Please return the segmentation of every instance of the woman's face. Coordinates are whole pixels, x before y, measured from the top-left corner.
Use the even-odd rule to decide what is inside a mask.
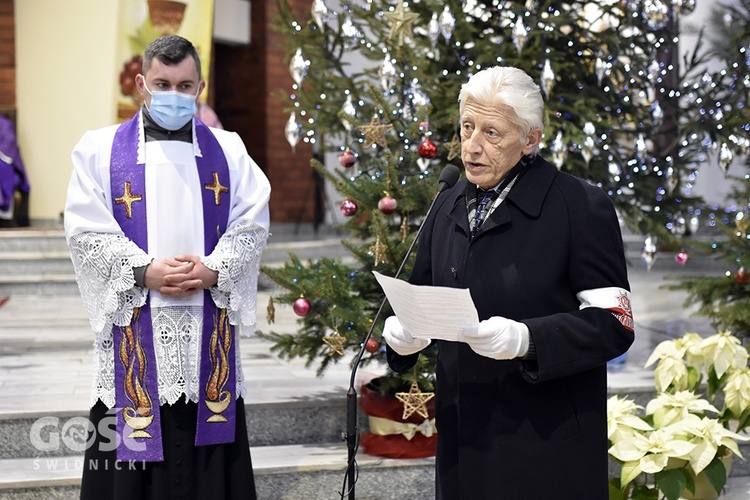
[[[466,102],[461,120],[462,160],[466,170],[467,180],[485,189],[490,189],[496,186],[502,179],[518,162],[523,156],[535,150],[541,138],[541,130],[532,130],[527,137],[521,138],[521,132],[512,120],[514,112],[510,107],[503,105],[491,105],[482,103],[470,98]]]

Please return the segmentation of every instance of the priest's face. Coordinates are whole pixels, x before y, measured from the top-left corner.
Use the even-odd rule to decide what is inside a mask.
[[[509,106],[480,102],[475,99],[467,99],[461,119],[461,154],[467,177],[469,181],[485,189],[490,189],[496,186],[524,155],[529,154],[535,150],[541,138],[542,131],[537,129],[524,136],[514,121],[515,113]]]
[[[201,80],[194,60],[191,56],[187,56],[177,64],[168,65],[154,57],[150,66],[145,75],[136,75],[136,86],[148,107],[151,103],[151,95],[149,91],[177,91],[181,93],[196,96],[200,94],[205,86],[205,82]]]

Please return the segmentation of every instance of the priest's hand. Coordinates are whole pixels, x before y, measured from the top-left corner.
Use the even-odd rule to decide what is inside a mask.
[[[486,357],[498,360],[506,360],[524,356],[529,348],[529,329],[525,324],[502,317],[496,316],[480,322],[478,327],[464,330],[459,336],[459,340],[466,342],[476,353]]]
[[[154,259],[148,267],[144,275],[144,283],[149,288],[158,291],[166,296],[177,297],[189,296],[216,284],[218,280],[218,273],[208,268],[201,262],[199,257],[194,255],[181,255],[171,259]]]
[[[430,344],[430,340],[414,337],[404,329],[396,316],[390,316],[385,321],[383,333],[383,337],[388,345],[397,353],[403,356],[414,354],[424,349]]]

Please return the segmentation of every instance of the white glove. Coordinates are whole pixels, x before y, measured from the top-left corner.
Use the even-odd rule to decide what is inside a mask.
[[[477,354],[497,360],[511,359],[525,355],[529,348],[529,329],[525,324],[499,316],[495,316],[480,322],[477,328],[467,329],[459,336],[459,340],[465,341]]]
[[[400,322],[396,316],[390,316],[385,321],[383,333],[383,337],[388,345],[397,353],[403,356],[414,354],[424,349],[430,344],[430,340],[421,338],[416,338],[404,330]]]

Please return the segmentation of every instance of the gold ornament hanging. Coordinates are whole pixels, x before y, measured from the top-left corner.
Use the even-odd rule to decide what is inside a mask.
[[[328,356],[332,356],[336,354],[343,356],[344,354],[344,344],[347,338],[342,336],[335,330],[331,335],[324,337],[323,338],[324,343],[329,347]]]
[[[419,387],[416,381],[411,384],[410,391],[397,393],[395,395],[397,399],[403,403],[404,409],[402,419],[405,420],[415,412],[424,418],[428,418],[428,411],[425,404],[435,396],[433,392],[424,393],[420,391]]]
[[[410,230],[408,224],[408,218],[406,215],[402,217],[402,222],[400,226],[400,230],[401,242],[405,242],[410,232]]]
[[[385,136],[393,127],[391,124],[382,124],[378,116],[374,115],[369,125],[362,125],[357,128],[364,133],[364,137],[363,148],[367,148],[375,144],[387,149],[387,142]]]
[[[376,241],[369,249],[370,252],[374,254],[374,261],[375,265],[381,262],[386,262],[386,249],[385,245],[381,242],[380,236],[377,236]]]
[[[269,299],[268,304],[266,310],[267,318],[267,322],[269,325],[274,323],[275,321],[275,307],[273,299],[273,296],[269,296]]]
[[[385,17],[389,19],[392,23],[390,31],[388,35],[388,39],[397,38],[397,46],[403,47],[404,37],[412,37],[412,23],[419,18],[419,14],[408,12],[405,8],[403,2],[399,1],[396,8],[393,12],[388,12],[384,13]]]

